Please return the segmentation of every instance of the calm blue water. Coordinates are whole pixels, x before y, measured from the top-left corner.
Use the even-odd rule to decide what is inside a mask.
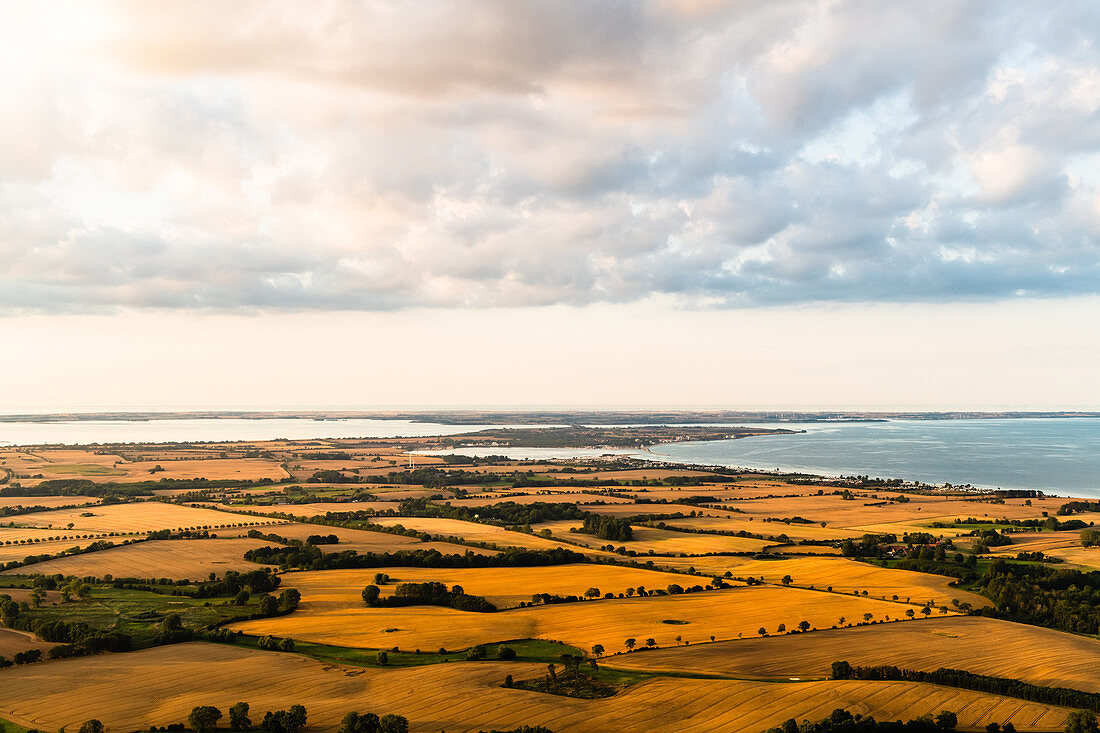
[[[1100,418],[1059,419],[909,420],[869,423],[790,423],[761,425],[808,431],[793,435],[762,436],[726,441],[673,443],[654,446],[650,452],[603,450],[596,453],[627,453],[634,456],[672,462],[802,472],[828,475],[859,475],[989,487],[1038,489],[1055,494],[1100,497]],[[470,455],[501,454],[517,458],[590,456],[593,451],[541,450],[535,456],[530,449],[493,448],[456,450]]]
[[[1075,493],[1091,496],[1100,495],[1100,419],[1076,418],[1072,419],[921,420],[866,423],[787,425],[792,429],[807,429],[805,434],[755,437],[731,441],[671,444],[654,447],[653,452],[663,460],[828,474],[864,474],[872,476],[991,487],[1038,489],[1054,493]]]

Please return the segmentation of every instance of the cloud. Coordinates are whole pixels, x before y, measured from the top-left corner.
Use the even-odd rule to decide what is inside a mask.
[[[737,307],[824,301],[982,300],[1100,293],[1100,51],[1100,9],[1085,2],[1037,6],[968,2],[866,4],[777,0],[754,2],[332,2],[74,4],[62,13],[20,5],[0,37],[0,312],[86,312],[124,307],[217,310],[388,310],[422,306],[477,308],[670,300],[690,307]]]

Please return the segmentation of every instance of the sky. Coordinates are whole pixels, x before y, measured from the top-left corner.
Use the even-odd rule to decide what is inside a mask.
[[[801,0],[286,2],[0,2],[0,411],[166,407],[585,406],[906,409],[1100,409],[1100,3],[1090,2],[836,2]]]

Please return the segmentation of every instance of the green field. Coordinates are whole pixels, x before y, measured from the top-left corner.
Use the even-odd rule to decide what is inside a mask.
[[[130,635],[136,649],[151,645],[158,632],[158,625],[166,614],[178,613],[185,627],[198,630],[221,621],[233,619],[244,619],[259,612],[258,594],[254,594],[249,603],[236,607],[228,597],[200,599],[141,591],[99,586],[93,588],[87,599],[29,610],[26,615],[33,618],[59,619],[72,622],[78,621],[103,631],[116,631]]]

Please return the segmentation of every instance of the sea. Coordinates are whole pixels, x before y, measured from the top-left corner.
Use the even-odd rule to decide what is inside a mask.
[[[897,420],[870,422],[752,423],[758,427],[781,428],[805,432],[748,437],[732,440],[669,443],[653,446],[647,451],[606,449],[602,452],[691,465],[710,465],[837,476],[862,475],[989,488],[1036,489],[1052,494],[1100,498],[1100,418],[1015,418],[1001,419]],[[500,448],[462,449],[454,451],[473,455],[496,454],[519,458],[561,458],[592,455],[593,450]]]
[[[717,441],[668,443],[647,449],[453,448],[441,452],[539,459],[624,455],[689,465],[711,465],[834,476],[861,475],[990,488],[1037,489],[1051,494],[1100,498],[1100,418],[1017,418],[997,419],[899,420],[860,422],[751,423],[755,426],[781,428],[802,432]],[[449,436],[493,428],[537,426],[460,425],[380,419],[204,418],[200,419],[86,420],[59,422],[0,422],[0,445],[19,445],[218,441],[325,438]]]

